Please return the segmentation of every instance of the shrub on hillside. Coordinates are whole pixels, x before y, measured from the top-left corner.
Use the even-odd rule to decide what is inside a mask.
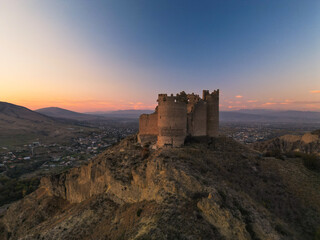
[[[305,154],[301,152],[294,152],[294,156],[297,158],[302,158]]]
[[[16,178],[13,178],[13,179],[1,176],[0,179],[0,206],[18,200],[22,198],[26,195],[36,190],[39,184],[39,178],[34,178],[21,180]]]
[[[314,236],[314,240],[320,240],[320,226],[315,232]]]
[[[296,151],[293,151],[285,153],[286,157],[289,158],[303,158],[301,157],[305,154],[304,153]]]
[[[264,154],[265,157],[274,157],[280,159],[282,159],[283,161],[284,158],[280,150],[276,149],[269,151]]]
[[[320,171],[320,158],[315,154],[303,154],[303,156],[302,157],[304,166],[311,170],[316,171]]]

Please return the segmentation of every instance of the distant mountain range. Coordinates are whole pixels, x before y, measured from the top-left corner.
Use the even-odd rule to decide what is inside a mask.
[[[263,122],[267,123],[268,122],[273,123],[277,122],[288,123],[320,123],[320,112],[308,111],[278,111],[274,110],[256,109],[243,109],[245,110],[231,111],[220,111],[220,121],[223,122]]]
[[[250,122],[273,123],[277,122],[290,123],[320,123],[320,112],[306,111],[281,111],[262,109],[242,109],[244,110],[232,111],[220,111],[220,122]],[[138,119],[141,114],[149,114],[155,111],[153,110],[129,110],[107,111],[90,112],[82,113],[75,112],[64,109],[52,107],[50,108],[44,108],[35,111],[51,117],[69,119],[77,120],[82,121],[99,120],[106,119]]]
[[[154,112],[151,110],[125,110],[109,111],[103,112],[103,111],[83,113],[76,112],[61,108],[55,107],[47,107],[49,108],[44,108],[36,110],[34,111],[53,118],[54,118],[62,120],[63,119],[81,121],[93,122],[100,121],[105,121],[126,120],[126,119],[130,121],[135,120],[137,120],[141,114],[147,113],[148,114]]]
[[[103,112],[103,111],[93,112],[89,112],[85,113],[88,114],[102,116],[110,118],[140,118],[138,117],[142,114],[149,114],[154,112],[154,110],[137,110],[131,109],[129,110],[123,110],[111,111],[107,111]]]

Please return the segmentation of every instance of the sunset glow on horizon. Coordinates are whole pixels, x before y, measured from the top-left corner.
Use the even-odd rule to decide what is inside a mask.
[[[98,1],[70,0],[42,1],[38,0],[22,1],[13,1],[5,0],[0,2],[0,100],[27,107],[33,110],[46,107],[58,107],[80,112],[134,109],[155,109],[158,93],[175,94],[182,91],[202,94],[202,89],[220,89],[221,93],[220,98],[221,110],[231,110],[260,108],[267,109],[320,111],[320,1],[301,1],[295,0],[273,1],[175,1]]]

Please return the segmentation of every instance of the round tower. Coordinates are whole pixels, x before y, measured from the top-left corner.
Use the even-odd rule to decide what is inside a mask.
[[[183,145],[187,134],[187,104],[183,101],[178,98],[173,96],[174,95],[168,96],[165,94],[159,94],[158,101],[158,131],[159,129],[157,145],[160,147],[167,145],[171,146],[176,147]]]
[[[211,94],[207,91],[204,95],[205,99],[207,103],[207,135],[210,137],[214,137],[218,136],[219,132],[219,89],[214,91]]]

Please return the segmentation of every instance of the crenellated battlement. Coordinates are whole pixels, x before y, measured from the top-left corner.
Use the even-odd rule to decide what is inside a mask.
[[[157,101],[158,103],[166,101],[168,96],[166,95],[168,94],[158,94],[158,98]]]
[[[202,99],[205,101],[209,99],[219,99],[219,89],[217,89],[210,93],[209,90],[203,90],[203,95]]]
[[[157,139],[157,146],[161,147],[169,145],[174,147],[183,145],[186,136],[205,136],[214,137],[218,135],[219,123],[219,90],[214,90],[211,94],[209,90],[203,90],[202,100],[199,95],[193,93],[187,94],[183,91],[174,95],[158,94],[158,105],[155,112],[149,115],[141,115],[139,122],[139,141],[142,143],[153,139]]]
[[[172,93],[169,97],[167,94],[158,94],[158,101],[157,99],[158,105],[160,102],[160,104],[165,102],[169,103],[168,102],[174,103],[173,102],[175,103],[180,102],[187,102],[188,100],[187,95],[183,92],[179,93],[181,94],[176,94],[175,97]]]
[[[189,104],[191,102],[192,103],[196,103],[200,101],[201,99],[198,94],[197,94],[191,93],[193,94],[188,94],[187,96]]]

